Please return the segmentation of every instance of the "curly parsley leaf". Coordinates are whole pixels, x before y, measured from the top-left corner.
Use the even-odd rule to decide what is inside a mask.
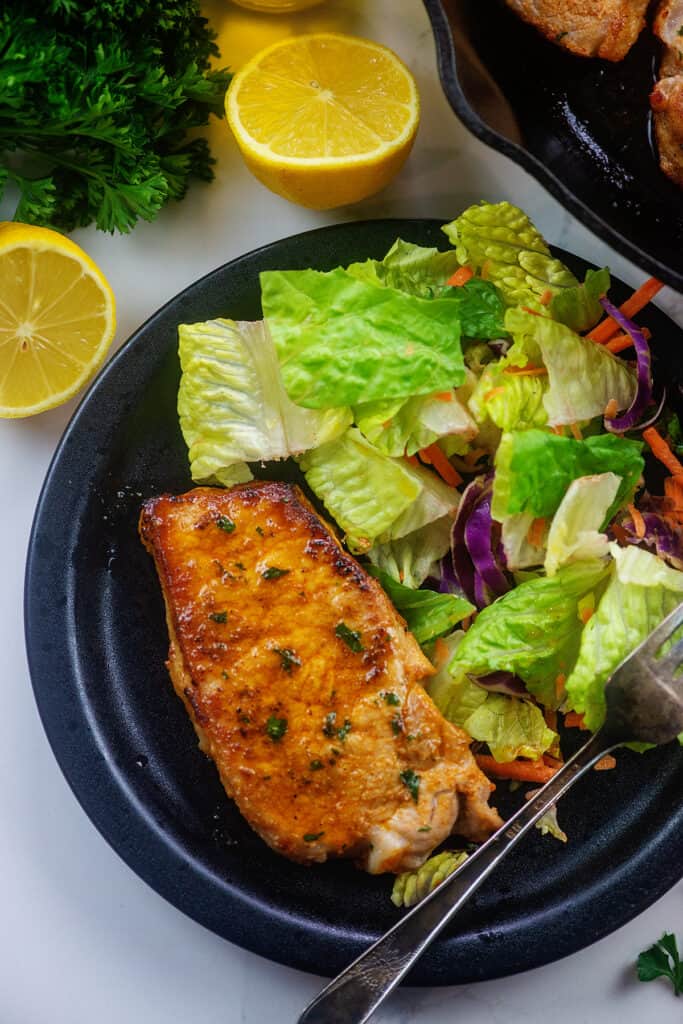
[[[639,955],[637,962],[637,974],[640,981],[648,982],[660,977],[667,977],[671,981],[675,996],[683,995],[683,964],[680,959],[675,936],[670,933],[665,933],[660,940]]]
[[[19,190],[15,219],[70,230],[94,222],[101,230],[128,232],[140,218],[152,221],[169,200],[183,198],[191,179],[211,180],[212,161],[206,139],[187,137],[192,130],[207,124],[210,115],[223,116],[223,98],[231,76],[226,70],[210,69],[211,58],[218,55],[213,33],[199,11],[198,0],[123,0],[54,0],[42,6],[39,17],[23,0],[7,0],[0,9],[0,61],[3,69],[0,96],[0,191],[8,178]]]

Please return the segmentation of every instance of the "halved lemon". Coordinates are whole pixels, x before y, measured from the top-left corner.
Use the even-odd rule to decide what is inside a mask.
[[[100,367],[111,344],[115,330],[115,300],[110,286],[91,258],[74,242],[53,230],[19,223],[1,222],[0,227],[0,418],[24,417],[53,408],[75,395]]]
[[[419,123],[419,99],[416,84],[409,70],[393,52],[375,42],[339,34],[323,33],[284,39],[261,51],[236,74],[226,95],[226,115],[242,154],[253,174],[271,190],[300,205],[317,209],[327,209],[355,202],[379,191],[392,179],[409,155]]]

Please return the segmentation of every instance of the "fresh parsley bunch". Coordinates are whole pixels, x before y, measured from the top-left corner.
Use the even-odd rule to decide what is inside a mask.
[[[190,178],[212,180],[212,162],[206,139],[187,136],[190,130],[207,123],[210,114],[223,115],[223,98],[231,75],[225,70],[209,70],[210,57],[218,54],[213,33],[199,13],[197,0],[51,0],[44,4],[7,0],[0,7],[0,197],[9,179],[17,184],[21,193],[14,219],[71,230],[92,223],[107,231],[128,232],[140,217],[152,221],[166,201],[184,197]]]

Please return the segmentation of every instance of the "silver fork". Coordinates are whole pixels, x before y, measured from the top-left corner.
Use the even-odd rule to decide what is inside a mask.
[[[520,809],[454,873],[446,879],[390,930],[321,991],[300,1016],[298,1024],[364,1024],[404,977],[432,942],[521,838],[600,758],[626,742],[639,741],[661,744],[669,742],[683,731],[683,673],[677,678],[676,672],[683,662],[683,639],[676,641],[664,655],[657,657],[662,647],[683,622],[683,602],[664,620],[636,650],[617,667],[606,687],[607,712],[604,724],[528,803]]]

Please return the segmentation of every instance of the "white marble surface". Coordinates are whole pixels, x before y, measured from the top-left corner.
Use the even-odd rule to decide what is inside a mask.
[[[0,850],[0,1021],[4,1024],[138,1024],[263,1024],[292,1021],[321,984],[316,978],[272,964],[222,941],[180,914],[137,879],[94,831],[61,777],[40,726],[27,673],[22,634],[22,583],[24,556],[33,508],[51,454],[74,404],[28,421],[0,423],[0,506],[2,510],[0,620],[4,697],[0,726]],[[320,214],[299,209],[268,193],[244,169],[224,125],[217,123],[211,133],[218,162],[216,183],[195,186],[185,201],[167,210],[153,225],[143,224],[130,236],[112,238],[86,229],[75,236],[102,266],[117,293],[119,312],[118,345],[165,300],[206,271],[262,243],[332,221],[388,216],[432,216],[448,219],[473,200],[506,198],[526,208],[549,239],[611,268],[633,285],[644,275],[579,225],[523,171],[473,140],[453,116],[438,86],[429,23],[418,0],[330,0],[327,5],[294,22],[297,30],[321,25],[374,38],[395,48],[417,76],[425,113],[414,153],[398,179],[381,195],[354,208]],[[682,1008],[662,982],[646,986],[634,982],[633,965],[637,953],[667,929],[676,929],[683,939],[683,885],[677,887],[639,918],[609,938],[557,964],[511,979],[458,988],[401,991],[377,1018],[378,1022],[434,1024],[466,1018],[472,1024],[527,1024],[551,1019],[556,1024],[639,1024],[648,1017],[664,1024],[680,1022]],[[223,0],[213,0],[210,9],[221,22],[223,51],[227,62],[284,31],[284,22],[254,21]],[[683,299],[665,291],[659,302],[683,323]]]

